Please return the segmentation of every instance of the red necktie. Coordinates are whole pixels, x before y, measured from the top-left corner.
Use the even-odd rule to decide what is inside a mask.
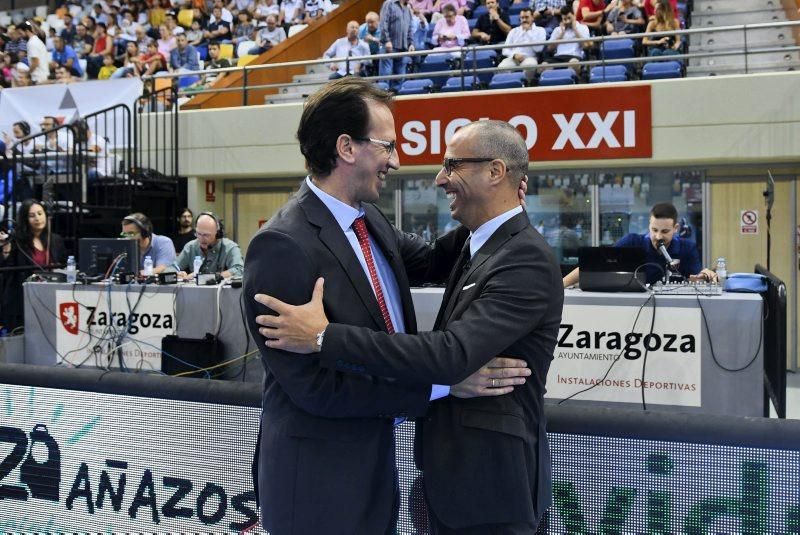
[[[375,292],[380,311],[389,334],[394,334],[395,330],[386,304],[376,269],[369,241],[367,230],[363,216],[358,218],[353,222],[352,226],[364,256],[367,265],[373,288]]]

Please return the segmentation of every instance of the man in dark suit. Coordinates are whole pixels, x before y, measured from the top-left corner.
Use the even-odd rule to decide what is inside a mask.
[[[444,398],[434,402],[417,427],[417,463],[423,471],[432,524],[437,534],[532,534],[551,501],[550,460],[544,421],[545,382],[555,346],[564,301],[559,266],[542,236],[534,229],[516,199],[516,191],[528,165],[526,144],[517,131],[505,122],[480,120],[459,130],[452,139],[436,183],[447,192],[452,216],[472,231],[471,238],[450,277],[433,333],[391,335],[368,327],[329,323],[320,301],[322,290],[318,282],[313,301],[302,306],[287,306],[266,295],[258,300],[281,315],[256,318],[269,347],[301,352],[317,351],[314,360],[324,369],[341,369],[395,378],[399,381],[425,381],[454,385],[500,353],[526,360],[533,373],[527,383],[506,396],[469,399]]]
[[[306,303],[319,276],[329,281],[324,305],[333,321],[388,332],[417,332],[408,281],[445,280],[468,233],[462,229],[446,235],[431,248],[420,238],[395,229],[374,205],[388,171],[399,168],[390,95],[359,79],[347,77],[327,85],[306,102],[297,136],[310,173],[295,198],[285,205],[250,242],[245,265],[244,286],[250,331],[260,343],[266,374],[255,473],[263,526],[272,534],[393,534],[398,501],[395,473],[393,428],[396,418],[424,415],[430,399],[446,394],[446,387],[432,387],[430,381],[406,381],[320,367],[317,359],[301,360],[286,352],[265,346],[253,318],[270,310],[255,303],[254,294],[269,293],[288,303]],[[485,367],[454,390],[457,395],[496,395],[510,392],[521,378],[503,378],[510,370],[497,367],[511,363],[511,376],[527,373],[524,362],[503,358],[499,364]]]

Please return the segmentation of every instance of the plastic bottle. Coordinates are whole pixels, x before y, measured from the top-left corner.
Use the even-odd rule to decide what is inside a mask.
[[[198,255],[199,256],[195,256],[193,263],[193,271],[195,278],[195,283],[199,285],[199,272],[201,267],[203,263],[203,261],[202,257]]]
[[[70,255],[67,260],[66,271],[66,279],[67,283],[75,283],[77,278],[77,273],[75,257]]]
[[[144,257],[143,267],[144,274],[147,278],[153,276],[153,262],[152,257],[148,255]]]
[[[726,261],[724,257],[717,258],[716,268],[716,272],[718,279],[719,284],[724,286],[725,282],[727,278],[727,272]]]

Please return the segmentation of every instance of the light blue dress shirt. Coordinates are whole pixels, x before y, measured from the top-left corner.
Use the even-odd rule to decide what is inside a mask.
[[[363,270],[372,288],[372,283],[364,255],[352,226],[353,222],[359,217],[364,216],[364,208],[356,209],[323,191],[313,183],[308,176],[305,181],[312,191],[330,211],[345,235]],[[396,278],[392,269],[381,250],[370,235],[369,240],[378,278],[395,332],[400,333],[405,333],[405,328],[400,293]],[[449,395],[449,386],[439,385],[433,385],[430,401]]]
[[[471,234],[470,243],[470,253],[472,259],[475,254],[491,237],[500,226],[516,215],[522,212],[522,205],[503,213],[484,223]]]

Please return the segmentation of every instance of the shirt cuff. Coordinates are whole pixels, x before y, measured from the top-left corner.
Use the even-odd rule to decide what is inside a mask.
[[[430,397],[430,401],[434,401],[441,398],[446,397],[450,394],[450,386],[446,385],[439,385],[433,384]]]

